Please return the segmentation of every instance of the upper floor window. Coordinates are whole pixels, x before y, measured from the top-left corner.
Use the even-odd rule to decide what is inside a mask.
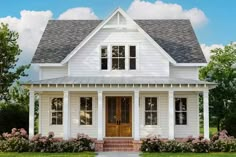
[[[129,49],[129,69],[131,70],[135,70],[136,68],[136,46],[130,46]]]
[[[145,125],[157,125],[157,97],[145,97]]]
[[[80,100],[80,125],[92,125],[92,97],[81,97]]]
[[[125,68],[125,46],[112,46],[112,70],[124,70]]]
[[[186,125],[187,123],[187,98],[175,98],[175,121],[176,125]]]
[[[102,46],[101,49],[101,69],[103,70],[107,70],[108,68],[108,57],[107,46]]]
[[[54,125],[62,125],[63,119],[63,98],[54,98],[52,99],[51,100],[51,124]]]

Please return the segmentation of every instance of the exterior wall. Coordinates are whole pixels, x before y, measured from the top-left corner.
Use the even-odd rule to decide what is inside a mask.
[[[74,55],[71,59],[68,64],[69,74],[71,76],[156,76],[169,77],[169,62],[142,34],[134,30],[130,31],[121,30],[113,29],[104,29],[99,32]],[[100,45],[136,45],[137,49],[137,70],[100,70]],[[127,59],[126,64],[128,64]]]
[[[70,114],[71,119],[71,123],[70,121],[71,127],[70,131],[71,130],[70,134],[72,137],[76,137],[78,133],[84,133],[90,136],[91,137],[96,138],[97,136],[97,94],[95,93],[71,93],[70,96],[70,110],[71,116]],[[80,98],[81,96],[88,97],[92,97],[93,105],[92,118],[92,125],[88,126],[86,126],[80,125],[80,118],[79,114],[80,110]]]
[[[175,97],[186,97],[187,99],[187,125],[175,125],[175,137],[177,138],[181,138],[190,136],[197,137],[199,136],[199,105],[198,94],[193,92],[176,92],[175,95]]]
[[[149,136],[155,135],[161,138],[168,138],[168,92],[141,92],[140,95],[140,138],[146,138]],[[88,93],[88,92],[81,93],[77,92],[69,93],[70,101],[70,134],[72,137],[76,137],[77,133],[84,133],[96,139],[97,135],[97,93],[93,92]],[[191,135],[195,137],[199,135],[199,114],[198,98],[198,94],[194,92],[175,92],[175,97],[187,97],[187,125],[180,126],[175,125],[175,138],[181,138],[186,137]],[[63,137],[63,127],[61,124],[60,126],[50,125],[50,98],[55,97],[63,97],[62,93],[50,92],[52,93],[44,93],[40,95],[40,128],[41,132],[43,135],[47,135],[49,131],[53,131],[57,137]],[[80,97],[83,96],[89,96],[93,98],[93,124],[90,126],[83,126],[79,125],[79,111]],[[149,126],[145,125],[144,116],[144,108],[145,106],[144,101],[145,97],[158,97],[158,126]],[[103,113],[105,113],[105,96],[131,96],[133,100],[133,92],[108,92],[103,93]],[[105,137],[105,114],[102,114],[103,118],[103,137]],[[132,102],[132,113],[134,113],[133,101]],[[132,129],[132,133],[134,136],[134,129]],[[134,123],[132,123],[132,127],[134,128]],[[131,115],[134,116],[134,114]]]
[[[198,80],[199,78],[198,67],[179,67],[170,65],[170,77],[173,78],[178,78],[191,79]]]
[[[47,79],[62,77],[67,76],[68,74],[68,67],[66,66],[62,66],[64,67],[40,67],[40,77],[39,75],[40,79],[39,77],[40,80]]]
[[[42,123],[38,126],[40,126],[41,134],[44,136],[48,135],[49,132],[52,131],[55,133],[55,137],[63,137],[63,125],[51,125],[50,122],[50,99],[54,97],[63,97],[63,96],[62,92],[47,92],[49,93],[44,93],[40,94],[40,101],[38,102],[42,103],[40,105],[39,112],[41,112],[40,117],[41,118],[40,123]]]

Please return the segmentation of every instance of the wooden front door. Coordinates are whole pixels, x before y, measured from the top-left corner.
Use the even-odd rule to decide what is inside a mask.
[[[130,97],[106,97],[106,137],[131,137],[132,135],[132,98]]]

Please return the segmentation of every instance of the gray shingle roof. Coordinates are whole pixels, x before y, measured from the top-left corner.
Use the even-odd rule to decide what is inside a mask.
[[[216,84],[214,83],[190,79],[185,79],[162,77],[138,77],[134,76],[136,77],[63,77],[50,79],[34,81],[31,81],[24,84]]]
[[[207,63],[201,49],[189,20],[135,20],[135,22],[155,40],[177,63]],[[48,23],[43,35],[41,39],[35,54],[32,60],[32,63],[60,63],[85,37],[89,35],[89,33],[97,27],[101,20],[50,20]]]

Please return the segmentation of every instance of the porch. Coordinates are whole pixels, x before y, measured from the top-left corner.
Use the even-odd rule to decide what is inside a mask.
[[[103,84],[98,82],[92,83],[88,82],[82,83],[73,82],[63,79],[64,81],[51,80],[46,82],[42,81],[31,83],[28,85],[30,89],[30,112],[29,131],[30,139],[34,134],[34,97],[35,93],[39,93],[40,98],[39,105],[39,133],[46,134],[50,131],[54,131],[56,136],[68,139],[71,137],[75,137],[77,133],[84,133],[97,140],[97,146],[103,146],[104,139],[111,138],[125,138],[132,139],[138,146],[141,138],[145,138],[153,135],[168,139],[182,138],[190,135],[195,136],[199,135],[198,94],[203,92],[204,108],[204,137],[209,140],[209,122],[208,99],[208,91],[215,85],[210,83],[192,80],[184,81],[188,83],[181,82],[178,80],[171,80],[163,82],[157,79],[153,82],[145,83],[132,81],[132,83],[125,83],[126,81],[122,80],[115,83],[110,81],[110,83]],[[52,125],[50,114],[50,98],[59,98],[61,97],[63,101],[62,115],[62,125]],[[92,119],[91,125],[81,125],[80,109],[79,105],[82,97],[86,98],[91,97],[92,99]],[[176,98],[186,98],[188,108],[186,114],[187,120],[186,125],[176,125],[176,109],[175,105]],[[157,98],[157,121],[146,122],[145,115],[145,104],[146,98]],[[124,104],[129,104],[126,112],[121,109],[121,98],[127,98],[127,102]],[[117,102],[108,104],[113,101],[108,99],[115,99]],[[115,104],[116,108],[112,108]]]

